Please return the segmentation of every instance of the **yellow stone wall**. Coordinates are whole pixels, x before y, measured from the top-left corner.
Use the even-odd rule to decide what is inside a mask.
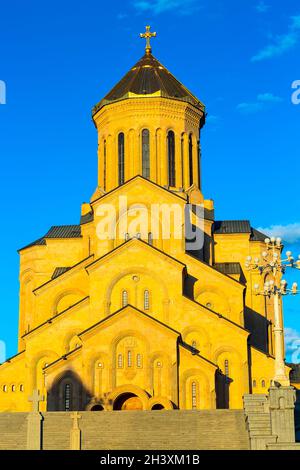
[[[243,268],[248,255],[260,254],[263,244],[251,241],[250,234],[213,235],[214,206],[212,201],[204,199],[200,190],[198,149],[199,129],[203,112],[187,103],[164,98],[145,97],[117,102],[103,107],[94,117],[99,137],[99,183],[90,203],[82,205],[82,215],[91,214],[91,220],[81,226],[81,238],[45,239],[45,245],[34,245],[20,251],[20,295],[19,354],[0,367],[0,411],[29,411],[31,407],[28,397],[36,387],[45,397],[40,409],[54,409],[60,399],[58,389],[72,379],[74,389],[73,408],[80,407],[79,396],[86,403],[86,410],[94,403],[101,403],[106,410],[112,409],[119,396],[126,393],[138,396],[144,410],[158,404],[167,408],[178,407],[182,409],[216,409],[216,374],[227,375],[230,408],[243,408],[242,394],[251,392],[266,393],[274,372],[272,350],[264,353],[248,346],[249,332],[245,327],[245,308],[251,309],[264,319],[267,315],[263,299],[254,296],[252,286],[258,280],[243,269],[244,281],[237,275],[228,276],[217,271],[213,264],[225,262],[239,262]],[[129,233],[131,239],[127,243],[122,229],[113,240],[99,240],[99,224],[104,203],[115,214],[118,228],[126,215],[131,220],[132,208],[149,211],[152,204],[162,203],[179,207],[183,216],[188,202],[205,210],[204,226],[194,213],[190,214],[192,222],[206,233],[205,245],[198,258],[186,252],[184,236],[178,240],[172,227],[166,240],[163,236],[163,221],[157,217],[158,237],[149,245],[147,230],[139,230],[142,239],[134,238],[138,230]],[[166,134],[171,128],[176,134],[176,188],[169,188],[166,143]],[[141,132],[144,128],[150,129],[151,181],[141,178]],[[125,132],[125,184],[118,188],[117,137],[119,132]],[[193,140],[194,185],[190,187],[189,178],[188,137],[191,133]],[[72,268],[55,279],[50,279],[56,267]],[[120,198],[126,198],[131,211],[127,212],[120,208]],[[106,168],[104,172],[103,142],[106,141]],[[182,217],[181,234],[185,234],[185,223]],[[149,293],[148,305],[145,305],[145,290]],[[124,305],[124,290],[129,305]],[[269,320],[273,311],[269,305]],[[252,389],[253,379],[257,385]]]

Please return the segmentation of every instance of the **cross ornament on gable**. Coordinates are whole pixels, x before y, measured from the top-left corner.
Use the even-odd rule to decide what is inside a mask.
[[[146,39],[146,53],[149,54],[152,52],[151,44],[150,43],[150,39],[157,36],[157,34],[156,32],[152,32],[150,31],[151,27],[150,26],[146,26],[146,31],[145,33],[141,33],[140,36],[141,38]]]
[[[38,390],[36,389],[34,389],[32,393],[32,396],[28,398],[28,401],[32,402],[32,412],[39,412],[39,403],[42,401],[44,401],[44,397],[41,395],[40,395]]]

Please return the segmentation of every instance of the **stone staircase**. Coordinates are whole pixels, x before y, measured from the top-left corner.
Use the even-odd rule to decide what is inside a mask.
[[[81,449],[86,450],[134,450],[138,449],[161,450],[215,450],[219,449],[238,450],[249,449],[249,435],[246,429],[244,410],[173,411],[80,412],[79,426],[81,430]],[[71,412],[42,412],[42,450],[70,449],[70,434],[72,426]],[[26,449],[27,425],[27,413],[0,413],[0,449]]]
[[[72,424],[71,416],[70,418],[71,413],[67,412],[50,412],[44,413],[42,413],[44,419],[42,424],[43,428],[43,432],[42,447],[43,450],[70,450],[70,435]]]
[[[0,413],[0,450],[19,450],[26,449],[27,433],[27,419],[28,413],[7,413],[3,412],[5,413]]]
[[[275,444],[277,440],[277,436],[272,436],[271,419],[269,409],[269,403],[267,395],[259,394],[252,395],[244,395],[244,404],[246,415],[246,420],[247,426],[251,440],[251,450],[265,450],[268,444]]]
[[[81,412],[80,426],[82,430],[82,449],[88,450],[97,449],[104,449],[111,450],[116,449],[133,450],[137,449],[162,450],[189,450],[194,449],[205,450],[230,449],[234,450],[249,449],[249,437],[246,428],[244,412],[237,410],[183,411],[129,411],[125,412],[97,413]]]

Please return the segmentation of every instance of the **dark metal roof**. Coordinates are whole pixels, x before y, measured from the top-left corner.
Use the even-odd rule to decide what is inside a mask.
[[[37,240],[19,249],[18,252],[20,252],[22,250],[35,246],[39,246],[46,245],[46,242],[44,238],[41,238]]]
[[[81,226],[79,225],[66,225],[64,226],[52,226],[45,236],[43,237],[46,238],[80,238],[81,236]]]
[[[52,226],[45,236],[25,246],[18,250],[18,252],[31,247],[41,245],[46,245],[46,238],[52,239],[59,238],[81,238],[81,226],[79,225],[66,225],[64,226]]]
[[[92,114],[96,114],[102,107],[113,102],[128,98],[157,94],[157,96],[179,100],[187,102],[199,108],[204,112],[205,106],[166,69],[151,53],[146,53],[109,93],[94,107]]]
[[[267,237],[268,239],[267,235],[266,235],[259,231],[253,228],[252,227],[251,240],[254,241],[260,241],[264,242]]]
[[[213,232],[216,234],[222,234],[245,233],[250,233],[250,241],[264,241],[268,236],[264,234],[251,226],[249,220],[226,220],[224,221],[215,221],[213,227]]]
[[[58,277],[66,272],[71,268],[69,267],[56,267],[54,271],[51,278],[52,280]]]
[[[228,262],[224,262],[226,263],[216,263],[214,264],[216,265],[212,266],[220,272],[227,275],[241,275],[242,271],[240,263]]]
[[[223,221],[214,221],[213,232],[216,234],[240,233],[251,233],[251,229],[250,222],[247,220],[227,220]]]
[[[86,214],[81,216],[80,223],[82,225],[83,225],[90,222],[94,220],[94,215],[92,210],[91,212],[90,212]]]

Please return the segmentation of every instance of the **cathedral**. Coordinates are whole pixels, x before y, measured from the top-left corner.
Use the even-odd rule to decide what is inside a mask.
[[[154,34],[146,27],[146,53],[92,110],[93,121],[98,135],[98,183],[89,203],[82,203],[80,223],[76,225],[52,226],[46,234],[19,250],[20,258],[20,296],[18,353],[0,366],[0,412],[32,411],[32,396],[38,392],[40,411],[186,410],[243,409],[243,396],[247,394],[267,394],[274,373],[274,308],[270,299],[255,295],[254,284],[265,285],[261,275],[244,268],[247,257],[258,257],[264,249],[266,236],[251,226],[249,220],[216,220],[213,200],[204,198],[201,185],[201,133],[206,121],[206,109],[203,103],[170,73],[152,54],[150,39]]]

